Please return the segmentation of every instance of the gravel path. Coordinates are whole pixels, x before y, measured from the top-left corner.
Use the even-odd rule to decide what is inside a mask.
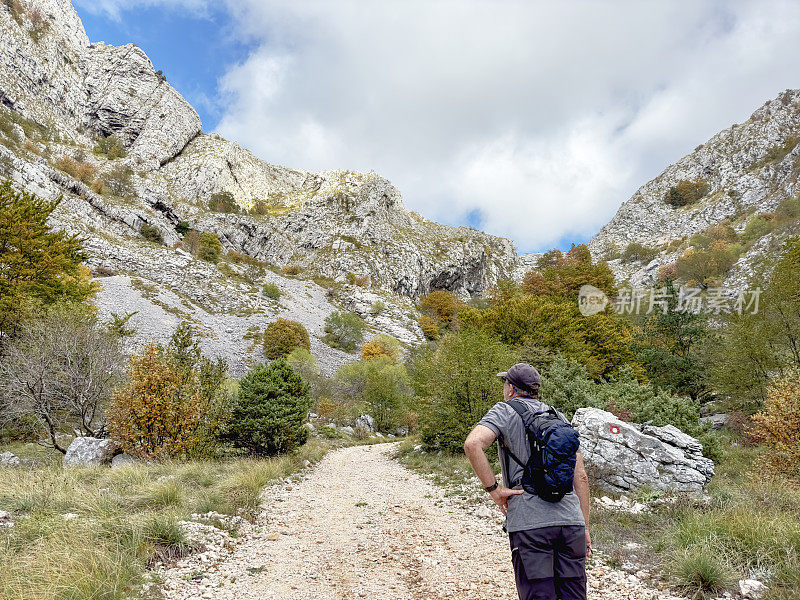
[[[163,595],[170,600],[197,598],[220,600],[335,600],[366,598],[373,600],[512,600],[516,597],[507,539],[494,518],[481,518],[456,504],[447,502],[443,490],[389,458],[395,444],[343,448],[330,454],[301,482],[267,490],[261,525],[225,555],[188,560],[167,572]],[[651,600],[671,597],[647,588],[632,576],[597,565],[590,572],[590,598]]]

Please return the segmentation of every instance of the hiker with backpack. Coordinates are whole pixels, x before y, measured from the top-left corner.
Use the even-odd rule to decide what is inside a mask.
[[[464,449],[478,478],[506,517],[504,529],[509,535],[517,589],[520,600],[586,600],[585,558],[591,553],[591,540],[587,527],[590,507],[588,481],[579,449],[578,436],[563,414],[537,399],[541,380],[538,371],[530,364],[520,363],[497,375],[504,381],[503,391],[504,401],[498,402],[480,421],[466,439]],[[503,479],[502,485],[498,483],[484,451],[497,439]]]

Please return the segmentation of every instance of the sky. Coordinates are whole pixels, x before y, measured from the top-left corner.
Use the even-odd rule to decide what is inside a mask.
[[[200,114],[205,132],[216,132],[243,145],[268,162],[315,171],[337,169],[378,172],[401,190],[406,207],[434,220],[453,225],[468,225],[512,239],[520,252],[563,248],[590,239],[638,188],[722,129],[746,120],[755,109],[784,90],[800,86],[800,2],[676,0],[662,1],[352,0],[73,0],[91,40],[117,44],[136,42]]]

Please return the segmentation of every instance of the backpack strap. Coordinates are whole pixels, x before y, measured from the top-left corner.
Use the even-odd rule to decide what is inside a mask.
[[[527,429],[532,420],[531,411],[521,402],[517,400],[511,400],[506,403],[515,410],[521,418],[526,432],[526,438],[527,436]],[[504,444],[507,455],[511,458],[524,470],[526,469],[526,463],[522,462],[511,450],[508,444]],[[512,482],[512,487],[519,484],[521,480],[516,482],[517,483]]]

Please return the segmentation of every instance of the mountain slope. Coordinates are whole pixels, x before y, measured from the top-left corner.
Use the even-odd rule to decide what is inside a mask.
[[[204,334],[208,352],[229,358],[237,370],[260,357],[246,336],[280,315],[298,319],[309,328],[315,352],[328,373],[351,357],[321,344],[323,318],[338,308],[359,311],[374,332],[385,332],[409,344],[421,340],[412,300],[434,289],[448,289],[464,297],[480,294],[513,271],[517,257],[512,242],[468,228],[440,226],[406,210],[399,192],[379,175],[338,171],[315,173],[268,164],[232,142],[202,132],[198,114],[154,67],[143,51],[132,44],[119,47],[90,42],[69,0],[0,3],[0,177],[11,177],[17,186],[47,198],[64,197],[54,217],[54,225],[85,238],[91,266],[97,274],[112,274],[98,300],[102,313],[139,311],[133,320],[140,330],[140,342],[149,337],[162,340],[179,317],[193,320]],[[224,248],[220,265],[196,259],[184,233],[188,230],[217,234]],[[221,197],[235,201],[226,214],[209,210],[209,200]],[[277,302],[259,293],[264,283],[275,283],[284,293]],[[154,328],[148,318],[162,324]]]
[[[722,131],[640,188],[631,198],[622,205],[614,217],[588,244],[594,255],[612,258],[634,241],[657,250],[660,254],[648,264],[625,264],[615,259],[611,263],[621,278],[630,278],[633,283],[651,282],[659,266],[671,263],[684,254],[691,242],[691,236],[704,232],[711,226],[729,222],[738,233],[743,232],[751,215],[774,212],[781,202],[798,194],[800,167],[800,90],[787,90],[755,111],[747,121]],[[666,201],[673,188],[699,182],[705,186],[705,194],[696,202],[676,207]],[[752,263],[765,252],[766,238],[740,259],[729,278],[729,283],[739,286],[743,284],[742,271],[747,272]]]

